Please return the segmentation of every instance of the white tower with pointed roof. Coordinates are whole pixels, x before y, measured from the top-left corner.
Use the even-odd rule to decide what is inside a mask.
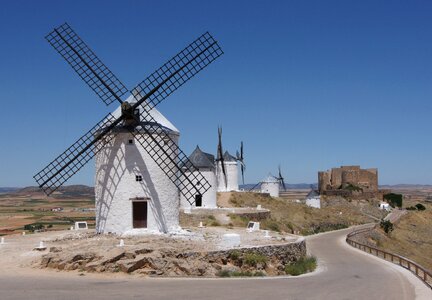
[[[217,179],[217,191],[222,192],[239,191],[238,178],[238,163],[237,159],[226,151],[223,156],[224,163],[226,174],[226,181],[222,168],[221,161],[217,161],[216,175]]]
[[[95,157],[96,166],[95,187],[96,209],[96,232],[101,233],[136,234],[151,232],[165,233],[179,231],[179,190],[170,180],[129,131],[119,126],[109,138],[113,137]],[[153,108],[150,113],[163,130],[178,144],[179,130],[161,114],[157,109]],[[115,118],[121,115],[120,107],[113,114]],[[131,95],[126,101],[133,103],[135,99]]]
[[[202,195],[195,195],[195,202],[191,204],[187,200],[182,194],[180,197],[180,203],[182,208],[195,208],[199,207],[206,208],[217,208],[217,193],[216,195],[217,184],[215,170],[215,159],[214,155],[204,152],[197,146],[196,148],[188,158],[192,164],[193,164],[209,183],[212,186]],[[194,184],[199,186],[200,183],[194,181]],[[195,176],[191,176],[192,178]]]

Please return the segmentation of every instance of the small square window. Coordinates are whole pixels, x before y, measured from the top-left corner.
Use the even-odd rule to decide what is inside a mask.
[[[136,175],[136,180],[137,182],[141,182],[142,180],[142,175]]]
[[[128,142],[128,144],[133,144],[133,139],[129,139]]]

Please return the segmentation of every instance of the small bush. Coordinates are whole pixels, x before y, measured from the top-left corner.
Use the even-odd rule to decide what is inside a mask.
[[[229,277],[231,276],[231,272],[227,270],[220,270],[216,275],[219,277]]]
[[[387,199],[387,201],[393,208],[398,207],[402,207],[402,194],[388,193],[390,194],[386,194],[383,196],[386,201]]]
[[[414,206],[420,211],[423,211],[427,208],[425,206],[420,203],[419,203]]]
[[[386,221],[382,220],[380,223],[380,227],[383,229],[386,234],[388,234],[393,231],[394,227],[393,228],[393,223],[388,220]]]
[[[251,253],[247,253],[244,255],[243,262],[248,265],[254,267],[258,265],[256,264],[265,264],[267,261],[267,257],[264,255],[257,253],[249,252]]]
[[[363,190],[363,189],[357,186],[350,183],[348,184],[342,188],[342,189],[350,191],[355,191],[362,192]]]
[[[418,209],[414,206],[409,206],[411,207],[406,207],[405,209],[410,211],[415,210],[416,210]]]
[[[43,224],[37,223],[33,224],[28,224],[24,226],[24,230],[29,230],[27,231],[34,232],[36,230],[41,230],[45,228]]]
[[[229,254],[229,258],[233,260],[238,260],[241,256],[241,255],[240,251],[236,250],[232,250]]]
[[[295,276],[314,271],[315,270],[317,265],[316,258],[312,256],[308,256],[310,257],[304,257],[291,264],[285,266],[285,272],[290,275]]]
[[[219,277],[262,277],[266,276],[265,273],[264,273],[260,271],[255,272],[247,271],[234,271],[222,270],[215,274]]]
[[[272,230],[270,231],[280,232],[280,230],[279,223],[276,221],[271,219],[269,220],[264,220],[262,223],[262,224],[263,229]]]
[[[214,227],[219,226],[222,225],[216,220],[212,221],[209,225],[210,226],[216,226]]]

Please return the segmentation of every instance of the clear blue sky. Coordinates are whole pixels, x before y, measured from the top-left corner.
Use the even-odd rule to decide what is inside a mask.
[[[208,30],[219,40],[225,54],[162,103],[159,108],[181,131],[181,148],[189,154],[197,144],[207,152],[216,152],[218,124],[224,127],[224,147],[234,154],[242,139],[245,144],[247,169],[246,182],[258,182],[270,172],[275,173],[280,162],[288,183],[316,182],[317,171],[348,164],[379,168],[380,184],[413,183],[432,184],[432,141],[431,137],[432,85],[432,1],[134,1],[5,1],[0,5],[0,93],[1,109],[0,186],[18,186],[35,185],[31,177],[117,105],[106,107],[43,38],[54,27],[67,21],[124,83],[131,88],[202,33]],[[68,183],[93,184],[94,167],[92,163]]]

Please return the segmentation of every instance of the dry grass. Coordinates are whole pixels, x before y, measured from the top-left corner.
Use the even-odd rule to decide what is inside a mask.
[[[292,233],[298,233],[306,235],[326,231],[343,228],[356,224],[361,224],[371,222],[371,218],[361,213],[359,207],[352,203],[345,201],[341,204],[319,209],[308,207],[300,203],[294,203],[277,198],[272,198],[264,195],[253,193],[232,193],[230,201],[233,206],[242,207],[255,207],[260,204],[264,208],[271,210],[271,218],[261,222],[261,228],[277,231]],[[245,226],[248,220],[243,218],[232,216],[232,223],[236,226]],[[371,209],[378,209],[371,206]]]
[[[403,216],[398,223],[394,225],[394,230],[387,236],[382,230],[378,230],[373,234],[371,236],[378,247],[403,256],[412,260],[431,270],[432,270],[432,205],[423,203],[426,207],[426,211],[409,211],[407,215]]]

